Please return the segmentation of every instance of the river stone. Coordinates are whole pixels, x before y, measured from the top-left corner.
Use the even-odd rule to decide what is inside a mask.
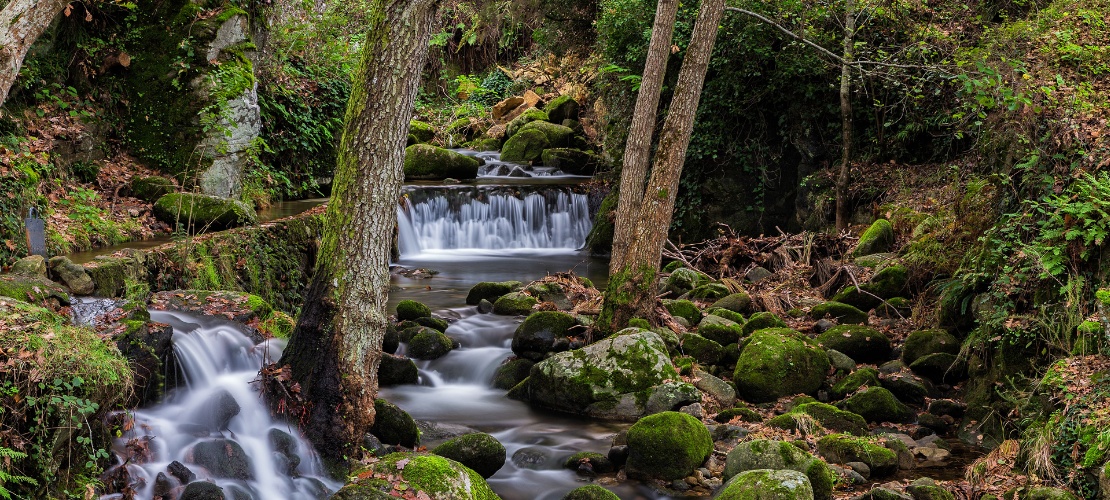
[[[870,422],[890,422],[901,423],[910,422],[914,419],[915,413],[901,402],[887,389],[880,387],[870,387],[853,395],[841,403],[844,409],[860,415]]]
[[[408,353],[412,358],[424,360],[428,360],[437,359],[444,356],[452,350],[454,345],[452,340],[440,331],[429,328],[422,328],[409,342]]]
[[[465,300],[467,305],[478,305],[482,300],[495,301],[502,296],[518,289],[523,285],[518,281],[507,281],[503,282],[479,282],[470,289]]]
[[[620,497],[614,493],[596,484],[591,484],[573,489],[561,498],[563,500],[620,500]]]
[[[892,350],[889,338],[877,330],[862,325],[841,325],[828,330],[816,338],[817,343],[828,349],[834,349],[848,356],[857,362],[869,363],[885,361],[889,359]]]
[[[783,396],[814,393],[821,385],[830,366],[828,358],[824,351],[806,337],[795,331],[784,328],[759,330],[751,335],[742,349],[733,374],[738,395],[745,400],[757,403],[772,402]]]
[[[944,352],[926,355],[918,359],[908,366],[915,373],[927,378],[936,383],[954,383],[967,378],[967,363],[957,356]]]
[[[203,467],[215,477],[247,480],[254,479],[251,459],[237,442],[227,439],[217,439],[198,443],[192,449],[193,462]]]
[[[692,385],[684,382],[674,381],[667,381],[651,389],[647,401],[644,407],[644,414],[653,414],[676,409],[690,404],[699,403],[701,399],[701,393]],[[621,398],[628,398],[634,396],[627,394]],[[622,419],[620,415],[615,415],[614,419]]]
[[[629,475],[667,480],[680,479],[690,474],[712,454],[713,442],[709,432],[703,423],[691,416],[680,412],[664,412],[642,418],[629,429],[627,435],[627,443],[629,454],[626,466]]]
[[[499,366],[495,373],[492,385],[495,388],[505,390],[511,389],[527,378],[530,370],[535,363],[527,359],[519,358],[510,360]]]
[[[736,401],[736,393],[732,386],[723,380],[713,375],[698,368],[693,369],[694,386],[710,395],[714,400],[718,401],[723,408],[731,407]]]
[[[435,135],[435,130],[433,126],[425,122],[415,120],[411,120],[410,123],[409,134],[415,136],[419,143],[426,143],[431,141]]]
[[[364,468],[354,470],[348,483],[332,496],[332,500],[349,500],[386,499],[393,498],[387,494],[393,490],[393,483],[378,478],[392,475],[407,484],[411,493],[422,492],[431,498],[449,500],[493,500],[499,498],[489,487],[484,478],[478,473],[455,461],[438,455],[408,452],[390,454]],[[372,494],[376,490],[380,495]]]
[[[887,219],[878,219],[862,234],[856,247],[851,254],[856,257],[888,252],[891,252],[894,242],[894,232],[892,224]]]
[[[478,304],[477,307],[478,312],[482,314],[488,314],[494,312],[494,307],[493,303],[485,299],[481,299]]]
[[[38,255],[34,255],[18,259],[12,266],[11,273],[34,277],[46,278],[47,268],[45,257]]]
[[[405,149],[403,168],[406,181],[417,180],[441,180],[449,178],[463,180],[473,179],[477,177],[480,163],[476,158],[452,151],[427,144],[414,144]]]
[[[501,160],[508,162],[521,163],[528,163],[541,161],[543,151],[553,147],[546,135],[541,131],[534,129],[520,131],[510,137],[502,146]]]
[[[395,354],[399,348],[400,342],[399,332],[396,325],[389,323],[387,326],[383,336],[382,352],[388,354]]]
[[[535,121],[547,121],[549,118],[547,114],[539,109],[532,107],[532,102],[527,106],[518,107],[516,111],[521,113],[514,117],[506,124],[505,133],[506,138],[510,138],[516,135],[522,130],[524,126]]]
[[[1058,488],[1042,486],[1028,489],[1020,498],[1023,500],[1079,500],[1079,497],[1070,492]]]
[[[175,460],[170,463],[167,467],[167,472],[183,484],[190,483],[196,479],[196,475],[186,466],[180,462]]]
[[[370,432],[379,438],[383,443],[403,446],[407,448],[414,448],[420,441],[420,433],[416,423],[410,415],[395,405],[383,399],[376,399],[375,404],[375,420]]]
[[[531,313],[533,307],[540,302],[537,299],[521,292],[512,292],[499,297],[494,303],[493,313],[501,315],[527,315]]]
[[[71,292],[77,295],[87,295],[92,294],[95,290],[95,283],[89,275],[83,266],[75,264],[66,257],[55,257],[50,259],[50,267],[53,274],[57,277],[69,288]]]
[[[882,386],[890,391],[901,401],[910,404],[923,405],[928,394],[929,396],[931,384],[926,380],[913,374],[906,370],[903,370],[898,372],[889,374],[880,374],[879,378]]]
[[[852,499],[854,500],[913,500],[911,496],[905,494],[885,487],[875,487]]]
[[[159,472],[156,476],[154,483],[153,493],[153,497],[158,498],[172,498],[172,491],[181,485],[179,481],[163,472]]]
[[[704,365],[715,365],[720,362],[724,354],[722,345],[714,341],[694,333],[684,333],[681,338],[681,346],[682,352],[694,358]]]
[[[545,449],[538,447],[525,447],[518,450],[512,455],[511,460],[513,464],[522,469],[537,470],[545,469],[548,462],[551,458]]]
[[[446,330],[450,325],[447,320],[431,316],[426,316],[417,318],[413,321],[419,325],[434,329],[441,332],[446,332]]]
[[[271,447],[283,459],[285,466],[285,473],[291,476],[295,475],[297,467],[300,465],[301,459],[297,453],[299,446],[297,440],[291,435],[279,429],[273,428],[268,431],[267,437]]]
[[[410,384],[417,384],[419,380],[419,374],[418,369],[414,361],[410,358],[383,353],[381,359],[378,370],[378,378],[381,386],[390,386]]]
[[[850,462],[864,462],[870,469],[873,477],[883,477],[897,472],[899,468],[899,462],[897,453],[871,441],[867,438],[850,436],[845,434],[830,434],[819,439],[817,445],[818,453],[830,462],[844,464]]]
[[[521,323],[514,333],[511,346],[514,353],[518,356],[535,361],[541,361],[548,353],[568,350],[569,344],[566,340],[569,336],[570,330],[578,325],[577,319],[572,315],[557,311],[539,311],[531,314]]]
[[[479,474],[484,478],[488,478],[502,468],[506,460],[506,449],[497,439],[488,434],[478,432],[457,437],[444,442],[430,451],[435,454],[454,460],[468,467]]]
[[[196,232],[222,230],[257,223],[257,215],[253,208],[237,200],[195,193],[170,193],[163,196],[156,201],[153,208],[153,214],[159,220],[173,226],[179,223],[187,225]]]
[[[662,303],[665,309],[673,316],[677,319],[681,318],[687,321],[689,325],[696,325],[702,320],[702,313],[696,304],[688,300],[668,300],[664,299]]]
[[[536,406],[574,414],[606,414],[621,401],[622,394],[635,398],[636,394],[650,395],[649,390],[665,381],[678,379],[678,375],[671,363],[666,345],[655,332],[626,328],[627,333],[620,333],[580,349],[556,354],[532,367],[529,378],[509,392],[510,397],[524,400]],[[623,415],[624,419],[636,419],[645,410],[638,406],[630,414]]]
[[[865,386],[877,387],[881,385],[879,378],[879,371],[870,367],[863,367],[849,374],[833,385],[830,389],[829,394],[832,399],[841,399]]]
[[[954,495],[936,484],[934,480],[930,478],[919,478],[906,487],[906,492],[910,494],[914,500],[954,500]]]
[[[954,355],[959,353],[961,345],[959,340],[945,331],[940,329],[914,331],[907,337],[902,349],[902,361],[910,366],[919,359],[930,354],[943,353]]]
[[[398,321],[415,320],[419,318],[432,316],[430,308],[426,305],[417,301],[411,300],[402,300],[397,304],[396,309],[397,317]]]
[[[240,413],[241,408],[231,393],[224,389],[220,389],[209,397],[193,412],[191,417],[192,421],[214,432],[226,430],[231,419]]]
[[[811,482],[805,474],[792,470],[755,469],[746,471],[735,476],[726,483],[721,491],[714,499],[718,500],[813,500],[815,497]]]
[[[827,500],[831,498],[833,485],[836,479],[831,469],[823,461],[787,442],[760,439],[740,443],[728,453],[722,478],[729,480],[743,472],[763,469],[795,471],[805,475],[809,480],[814,498],[818,500]]]
[[[542,162],[544,166],[557,169],[568,175],[590,176],[600,166],[602,162],[600,158],[593,154],[576,149],[568,148],[549,148],[544,150],[541,155]]]
[[[827,349],[826,352],[833,367],[839,372],[849,373],[855,370],[857,363],[851,358],[838,350],[832,349]]]
[[[223,488],[213,483],[205,481],[198,481],[187,484],[178,500],[226,500]]]

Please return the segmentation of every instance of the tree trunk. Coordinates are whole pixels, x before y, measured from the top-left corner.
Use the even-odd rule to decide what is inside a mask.
[[[851,63],[854,58],[854,39],[856,24],[855,0],[846,0],[845,35],[843,41],[843,54],[841,68],[840,95],[842,126],[842,160],[836,183],[836,230],[841,231],[847,229],[850,212],[848,194],[852,137],[852,106],[850,97],[851,85]]]
[[[709,61],[711,57],[720,19],[724,9],[724,0],[703,0],[688,49],[679,74],[678,83],[663,126],[651,173],[635,223],[634,235],[620,270],[611,274],[599,323],[611,332],[627,324],[628,319],[638,316],[655,322],[656,282],[662,251],[673,216],[674,204],[687,148],[689,143]]]
[[[68,0],[11,0],[0,12],[0,107],[4,104],[20,70],[27,53],[33,44],[49,26],[53,20],[69,4]]]
[[[370,24],[361,62],[353,81],[317,266],[299,321],[279,364],[287,364],[307,406],[295,417],[324,459],[334,464],[346,457],[354,457],[359,443],[373,422],[382,341],[388,320],[385,309],[388,291],[390,250],[403,174],[403,157],[411,116],[439,0],[376,0],[370,7]]]
[[[641,82],[625,148],[618,197],[618,204],[614,221],[614,237],[610,265],[610,274],[616,274],[621,270],[634,233],[635,215],[639,213],[644,191],[644,185],[648,170],[653,136],[663,81],[670,52],[678,4],[678,0],[659,0]]]

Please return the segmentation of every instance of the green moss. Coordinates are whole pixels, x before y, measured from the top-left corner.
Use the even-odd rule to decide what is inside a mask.
[[[807,415],[813,418],[824,428],[835,432],[839,432],[862,436],[867,434],[867,422],[860,416],[824,403],[816,402],[810,402],[797,405],[789,412],[778,416],[768,421],[766,425],[791,430],[800,428],[795,415]]]
[[[702,313],[696,304],[688,300],[664,300],[663,305],[672,316],[684,318],[691,325],[696,325],[701,321]]]
[[[357,470],[347,485],[335,495],[339,498],[359,499],[364,497],[355,496],[355,488],[393,491],[396,479],[391,482],[381,481],[381,477],[399,476],[400,481],[403,485],[402,490],[423,492],[432,498],[450,498],[462,500],[495,500],[499,498],[489,487],[485,480],[476,472],[453,460],[435,455],[412,453],[394,453],[384,457],[366,470]]]
[[[802,393],[807,394],[816,391],[821,385],[831,365],[825,352],[796,332],[786,329],[765,329],[753,333],[741,350],[734,374],[738,395],[749,401],[761,403],[773,401],[783,396]]]
[[[745,292],[739,292],[730,294],[713,303],[711,307],[724,309],[737,314],[750,312],[751,308],[751,297]]]
[[[508,123],[506,127],[506,136],[510,138],[514,136],[522,130],[524,126],[530,123],[538,121],[545,122],[549,119],[548,115],[544,112],[535,108],[530,108],[522,114]]]
[[[565,495],[561,500],[620,500],[620,497],[608,490],[595,484],[591,484],[576,488]]]
[[[180,224],[194,231],[219,230],[257,223],[257,216],[254,210],[242,202],[238,201],[193,193],[171,193],[160,197],[154,205],[153,212],[158,219],[172,226]]]
[[[44,278],[19,275],[0,275],[0,296],[28,302],[38,305],[44,304],[48,299],[52,299],[63,305],[68,305],[70,301],[69,293],[61,286]]]
[[[889,360],[892,349],[890,341],[885,335],[877,330],[865,326],[855,325],[841,325],[830,329],[816,337],[817,343],[828,349],[834,349],[861,363],[883,362]]]
[[[813,488],[809,479],[801,472],[790,470],[775,470],[761,469],[745,471],[739,474],[726,483],[721,491],[715,498],[719,500],[809,500],[814,498]]]
[[[879,219],[874,222],[861,236],[856,248],[853,252],[853,256],[862,256],[880,253],[891,252],[894,242],[894,232],[893,227],[889,221],[885,219]]]
[[[830,390],[830,396],[836,399],[842,398],[856,391],[864,386],[875,387],[881,386],[877,370],[869,367],[865,367],[853,372],[836,383]]]
[[[759,312],[752,315],[743,325],[742,331],[745,336],[759,330],[771,328],[782,328],[787,326],[783,320],[774,314],[769,312]]]
[[[176,188],[172,181],[163,177],[152,176],[146,177],[137,177],[132,179],[130,186],[131,192],[133,196],[142,200],[152,203],[164,195],[174,192]]]
[[[570,95],[560,95],[554,99],[545,106],[543,111],[548,115],[548,120],[554,123],[561,123],[566,119],[577,120],[580,106]]]
[[[714,315],[729,320],[741,326],[748,321],[742,314],[734,311],[713,306],[704,312],[708,315]]]
[[[723,348],[720,343],[714,341],[693,333],[687,333],[681,336],[681,345],[683,352],[692,356],[700,362],[709,365],[714,365],[719,363],[723,357]]]
[[[789,470],[805,474],[812,486],[814,499],[829,500],[836,477],[826,464],[809,453],[787,442],[767,440],[754,440],[740,443],[728,453],[722,478],[729,480],[747,471],[762,470]]]
[[[473,179],[477,177],[479,166],[479,161],[473,157],[445,149],[425,144],[416,144],[406,147],[403,168],[406,180],[441,180],[449,178],[462,180]]]
[[[668,480],[681,479],[703,464],[713,451],[713,442],[708,430],[701,422],[689,415],[677,412],[664,412],[642,418],[628,430],[627,437],[629,453],[627,465],[629,470],[650,477]]]
[[[543,151],[553,146],[546,135],[542,131],[534,129],[523,130],[509,138],[504,144],[502,148],[501,159],[507,162],[528,163],[541,161]]]
[[[614,228],[613,219],[618,202],[618,197],[617,190],[613,189],[602,201],[595,218],[594,224],[587,238],[585,247],[592,255],[604,255],[611,251],[614,235]]]
[[[873,477],[882,477],[898,471],[898,458],[895,452],[884,447],[868,438],[851,436],[844,434],[833,434],[820,438],[817,443],[818,452],[829,461],[837,463],[860,462],[867,464],[870,468]]]
[[[434,138],[436,133],[434,127],[431,125],[422,121],[412,120],[410,124],[409,134],[415,136],[417,143],[428,143]]]
[[[959,340],[945,331],[938,329],[931,329],[912,332],[906,339],[902,352],[902,359],[908,366],[926,355],[937,353],[946,353],[954,355],[959,353],[961,344]]]
[[[867,420],[873,422],[907,422],[912,421],[915,415],[913,411],[903,404],[887,389],[880,387],[870,387],[855,394],[842,403],[844,409],[860,415]]]
[[[493,302],[504,295],[520,289],[523,284],[519,281],[506,281],[504,282],[480,282],[473,286],[468,293],[466,299],[466,304],[471,305],[478,305],[481,300],[487,300]]]
[[[730,294],[728,288],[721,284],[717,283],[709,283],[697,287],[689,292],[689,298],[696,300],[714,300],[721,299]]]
[[[375,404],[375,416],[374,423],[369,432],[386,444],[393,444],[413,448],[420,442],[420,432],[415,422],[410,415],[395,405],[383,399],[376,399]]]
[[[422,317],[431,317],[431,311],[428,306],[417,301],[409,300],[401,300],[396,307],[397,317],[399,321],[411,320],[415,320]]]
[[[743,334],[743,330],[740,324],[711,313],[698,323],[698,333],[706,338],[723,345],[727,345],[737,343]],[[735,317],[740,316],[736,313],[722,309],[716,309],[716,311],[727,314],[730,313]],[[738,318],[742,322],[744,318],[740,317]]]
[[[486,478],[490,477],[504,465],[506,458],[506,449],[498,440],[489,434],[477,432],[450,439],[433,449],[432,453],[454,460],[468,467]]]
[[[847,323],[866,324],[868,315],[859,309],[850,305],[833,301],[829,301],[811,308],[810,315],[813,319],[831,318],[843,323]]]
[[[511,292],[500,297],[494,303],[494,313],[504,315],[527,315],[531,313],[533,307],[540,302],[537,299],[521,292]]]
[[[422,328],[409,340],[409,354],[412,358],[426,360],[437,359],[449,353],[453,348],[453,341],[440,331],[429,328]]]
[[[743,406],[723,410],[714,417],[715,420],[721,423],[725,423],[729,422],[733,419],[739,417],[742,422],[747,422],[756,423],[763,422],[763,418],[760,414],[749,408]]]

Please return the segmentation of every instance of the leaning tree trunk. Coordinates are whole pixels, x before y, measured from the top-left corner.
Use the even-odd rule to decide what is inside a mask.
[[[854,38],[856,26],[855,0],[846,0],[845,32],[843,43],[843,54],[841,68],[840,95],[842,126],[842,159],[835,188],[836,204],[836,230],[841,231],[847,229],[850,216],[850,210],[848,196],[852,135],[852,106],[850,98],[851,84],[850,62],[854,59]]]
[[[614,221],[614,236],[609,273],[614,274],[621,270],[634,233],[635,215],[639,213],[644,191],[644,185],[648,170],[652,142],[663,81],[670,52],[678,4],[678,0],[659,0],[641,82],[625,148],[618,197],[618,203]]]
[[[24,58],[32,45],[50,25],[53,20],[69,4],[69,0],[11,0],[0,12],[0,105],[4,104],[21,68]]]
[[[621,269],[611,274],[599,323],[610,332],[624,326],[632,317],[641,317],[653,322],[656,318],[655,310],[656,282],[662,251],[672,219],[675,200],[686,152],[690,139],[707,69],[717,34],[718,24],[724,9],[724,0],[704,0],[701,5],[690,43],[680,70],[677,86],[664,123],[654,160],[651,176],[644,193],[632,240]]]
[[[402,165],[410,120],[439,0],[374,0],[368,8],[371,17],[361,61],[353,81],[317,265],[298,323],[279,364],[287,364],[307,404],[293,419],[300,422],[305,433],[325,460],[333,463],[356,454],[357,446],[373,422],[382,341],[388,320],[386,315],[391,241],[396,221],[396,208],[403,178]]]

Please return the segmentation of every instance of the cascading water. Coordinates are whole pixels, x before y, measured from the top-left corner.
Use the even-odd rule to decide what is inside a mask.
[[[522,191],[518,189],[493,186],[470,187],[409,187],[406,193],[407,201],[398,207],[399,249],[401,254],[410,256],[431,251],[456,250],[516,250],[535,249],[573,251],[583,246],[592,226],[587,195],[575,192],[570,186],[549,186],[540,190]]]
[[[325,498],[341,486],[325,477],[309,443],[300,437],[294,427],[272,419],[257,390],[251,385],[264,362],[280,356],[285,341],[273,339],[257,344],[237,325],[210,318],[175,312],[151,311],[152,320],[169,324],[174,328],[174,351],[185,380],[185,386],[170,393],[163,404],[132,412],[128,431],[114,443],[113,450],[127,473],[136,498],[177,497],[173,492],[195,477],[195,481],[210,481],[223,488],[227,498],[307,500]],[[124,498],[122,493],[103,497],[109,499]]]

